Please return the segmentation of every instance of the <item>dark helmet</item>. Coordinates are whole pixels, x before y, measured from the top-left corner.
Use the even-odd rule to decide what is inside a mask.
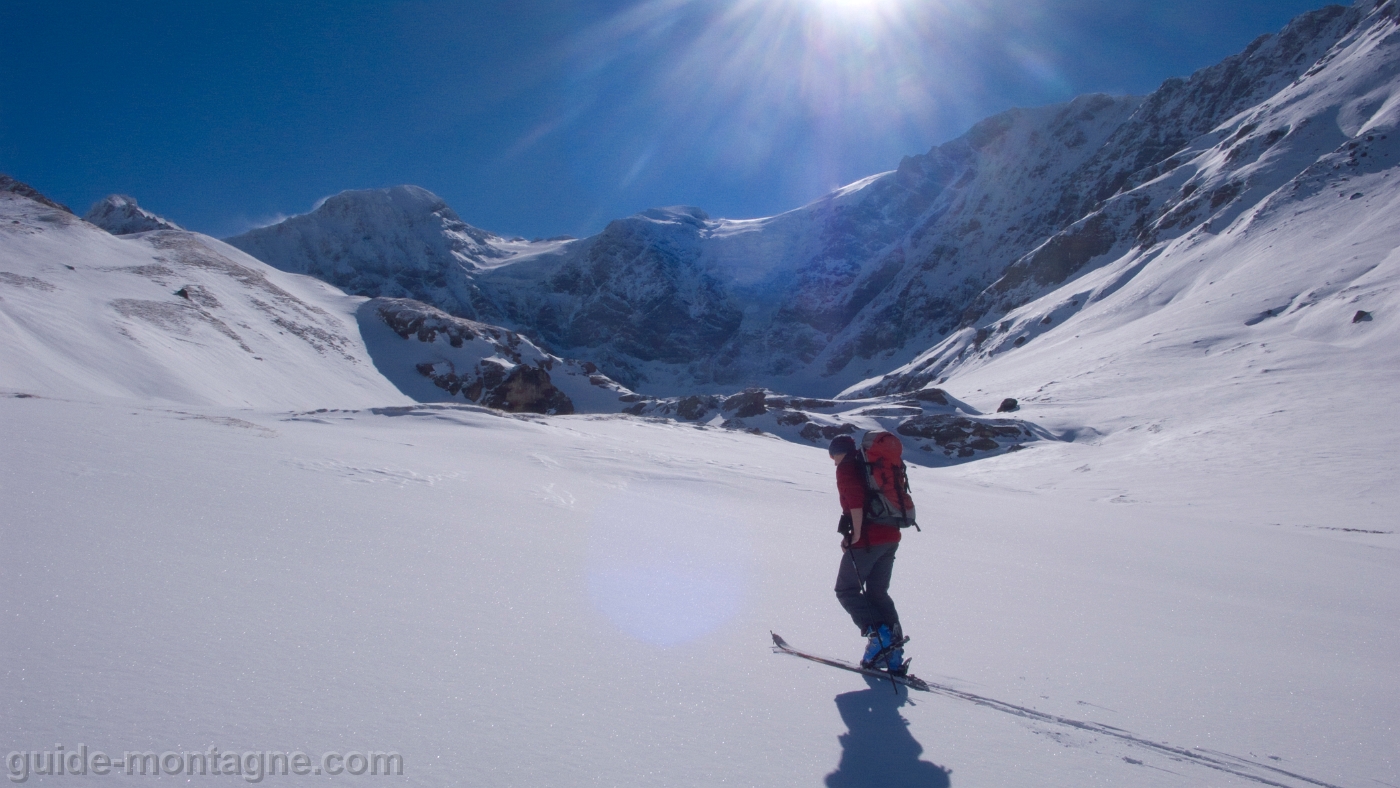
[[[852,437],[848,435],[841,435],[832,440],[829,449],[829,454],[835,456],[849,453],[855,450],[855,443]]]

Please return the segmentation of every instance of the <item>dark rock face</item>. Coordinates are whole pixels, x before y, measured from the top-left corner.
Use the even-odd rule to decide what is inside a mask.
[[[199,285],[191,284],[182,287],[173,293],[206,309],[217,309],[222,306],[217,297],[205,287]]]
[[[1373,318],[1371,313],[1363,310],[1356,312],[1351,322],[1354,324],[1358,323],[1371,321]]]
[[[997,412],[1000,413],[1014,412],[1019,410],[1019,404],[1017,400],[1013,398],[1006,398],[1000,405]]]
[[[767,413],[766,401],[767,397],[767,392],[761,389],[751,389],[730,397],[724,401],[723,410],[727,411],[734,411],[733,418],[749,418],[762,415]]]
[[[461,347],[464,342],[480,338],[488,339],[497,344],[512,361],[519,363],[520,359],[517,349],[520,344],[520,337],[512,332],[456,318],[424,304],[406,299],[381,299],[378,308],[378,312],[390,329],[406,339],[413,335],[421,342],[432,343],[440,334],[446,337],[452,347]]]
[[[841,435],[852,435],[858,430],[854,425],[848,423],[836,425],[819,426],[808,422],[802,429],[799,435],[810,441],[829,441]]]
[[[916,400],[923,402],[927,402],[945,406],[949,404],[946,393],[940,389],[934,388],[932,389],[922,389],[916,392],[914,396]]]
[[[944,394],[940,389],[925,389],[924,387],[938,378],[938,374],[933,372],[890,376],[862,389],[862,393],[866,396],[883,396],[913,392],[918,397],[925,391],[932,391]]]
[[[967,404],[939,389],[925,389],[916,396],[893,395],[857,400],[830,400],[788,396],[753,387],[727,397],[706,394],[681,397],[660,398],[628,392],[620,395],[609,410],[640,417],[686,421],[700,429],[717,428],[769,435],[825,447],[835,438],[869,429],[887,429],[905,437],[906,459],[917,464],[948,465],[1024,448],[1023,443],[1056,438],[1038,426],[1010,418],[987,418]],[[504,376],[499,372],[478,385],[499,386]]]
[[[415,365],[417,372],[454,397],[459,395],[468,401],[508,412],[566,415],[576,412],[573,401],[554,384],[549,373],[556,365],[569,363],[544,353],[519,335],[501,328],[454,317],[422,303],[404,299],[376,299],[367,303],[389,329],[401,337],[430,345],[442,339],[453,349],[473,347],[479,351],[455,361],[441,357]],[[593,386],[616,387],[615,383],[603,376],[595,374],[587,378]],[[583,365],[577,365],[580,375],[587,375]]]
[[[782,410],[777,412],[776,419],[778,424],[784,426],[794,426],[806,423],[810,421],[810,417],[800,411],[794,411]]]
[[[720,407],[719,399],[712,397],[694,395],[681,399],[677,404],[676,413],[682,419],[688,421],[695,421],[699,420]]]
[[[1117,238],[1105,216],[1099,214],[1055,236],[1022,260],[1011,266],[993,288],[998,292],[1005,292],[1029,282],[1041,287],[1061,284],[1092,259],[1110,252]]]
[[[509,412],[525,412],[541,414],[568,415],[574,412],[573,403],[551,383],[550,375],[543,369],[522,365],[516,367],[482,401],[482,405]]]
[[[986,452],[999,450],[1004,442],[1011,445],[1032,437],[1032,433],[1021,423],[1009,420],[987,420],[973,419],[963,416],[934,414],[907,419],[896,428],[897,433],[907,437],[931,440],[944,451],[946,455],[965,458],[973,456],[975,452]]]

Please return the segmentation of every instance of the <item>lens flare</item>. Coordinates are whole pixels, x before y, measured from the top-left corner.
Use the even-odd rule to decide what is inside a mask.
[[[807,200],[871,173],[864,151],[891,149],[894,140],[903,154],[928,149],[934,128],[965,127],[986,116],[987,80],[1005,84],[1055,85],[1057,65],[1031,44],[1048,29],[1039,2],[1020,0],[641,0],[573,37],[564,56],[570,76],[557,109],[513,150],[523,152],[544,135],[576,134],[578,167],[613,172],[616,191],[638,193],[669,186],[680,173],[717,182],[751,183],[759,173],[783,193]]]

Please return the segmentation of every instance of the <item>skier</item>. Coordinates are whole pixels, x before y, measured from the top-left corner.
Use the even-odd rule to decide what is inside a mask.
[[[843,513],[840,528],[843,554],[835,588],[836,597],[868,641],[861,663],[862,667],[885,670],[902,675],[907,669],[902,647],[905,642],[894,603],[888,593],[894,560],[901,536],[899,527],[864,522],[867,493],[864,468],[853,437],[839,436],[830,443],[829,453],[836,466],[837,485]]]

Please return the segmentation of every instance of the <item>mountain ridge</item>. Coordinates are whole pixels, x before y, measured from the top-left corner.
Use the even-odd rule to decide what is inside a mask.
[[[1203,213],[1168,215],[1177,205],[1159,194],[1132,206],[1106,203],[1180,166],[1176,153],[1302,78],[1359,27],[1393,21],[1394,3],[1362,0],[1351,7],[1330,6],[1298,16],[1278,33],[1261,36],[1240,53],[1185,78],[1172,78],[1147,97],[1088,95],[1051,107],[1011,110],[984,120],[961,137],[787,213],[751,220],[712,219],[700,208],[655,209],[613,221],[600,233],[587,239],[549,242],[508,241],[464,224],[434,196],[419,195],[437,217],[437,239],[466,232],[472,249],[451,255],[408,248],[397,239],[433,225],[428,221],[387,222],[388,213],[372,210],[395,190],[341,193],[309,214],[227,240],[285,270],[315,273],[355,294],[416,298],[452,314],[521,331],[560,355],[591,359],[624,385],[654,395],[734,391],[754,385],[827,397],[876,374],[900,367],[956,331],[999,316],[1136,245],[1156,243],[1207,221]],[[1202,198],[1229,201],[1238,187],[1222,183]],[[361,231],[369,227],[393,230],[368,236]]]
[[[148,403],[274,408],[404,407],[405,401],[513,414],[628,416],[687,423],[695,427],[769,434],[807,445],[823,445],[835,436],[873,428],[900,430],[917,452],[910,460],[923,465],[948,465],[996,456],[1055,436],[1013,417],[988,417],[955,397],[939,391],[842,401],[795,397],[755,388],[727,396],[650,397],[633,392],[602,373],[594,363],[555,356],[515,331],[450,315],[414,299],[352,297],[313,277],[281,271],[206,235],[168,227],[144,229],[153,219],[123,197],[99,203],[96,218],[110,220],[105,229],[65,211],[26,185],[0,192],[0,341],[8,350],[0,362],[0,389],[21,397],[96,397]],[[680,209],[656,214],[661,219],[689,213]]]

